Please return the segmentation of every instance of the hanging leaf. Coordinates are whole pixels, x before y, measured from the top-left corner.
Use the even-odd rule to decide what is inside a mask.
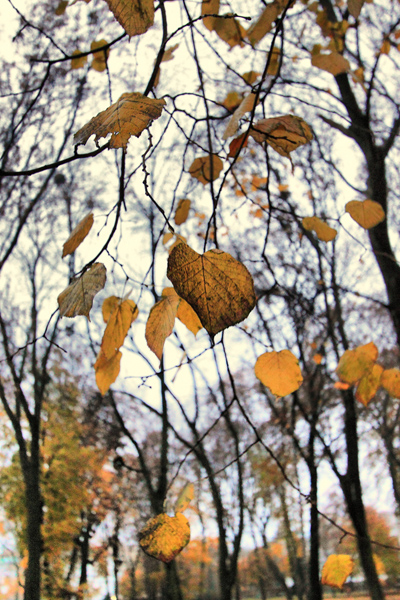
[[[290,152],[307,143],[313,139],[311,129],[305,121],[299,117],[290,114],[288,115],[259,120],[250,130],[250,134],[259,144],[267,143],[282,156],[290,158]]]
[[[385,219],[385,212],[379,203],[368,199],[363,201],[351,201],[346,204],[345,209],[356,222],[365,229],[369,229],[377,225]]]
[[[190,528],[188,520],[182,513],[178,513],[173,517],[163,513],[149,520],[139,533],[139,544],[143,551],[150,556],[166,563],[171,562],[184,548],[190,542]]]
[[[350,70],[350,65],[349,61],[345,58],[338,52],[332,52],[328,54],[313,54],[311,61],[312,65],[320,69],[328,72],[335,76],[341,73],[344,73]]]
[[[113,296],[104,300],[103,307],[103,319],[106,314],[108,316],[106,328],[103,335],[101,346],[101,351],[107,359],[110,359],[123,344],[126,336],[132,323],[137,317],[139,312],[135,303],[129,299],[123,299]]]
[[[175,504],[174,509],[175,513],[181,513],[187,509],[190,503],[194,497],[194,487],[193,483],[187,483],[181,492]]]
[[[96,383],[101,394],[104,395],[108,390],[111,385],[118,377],[120,370],[120,362],[122,354],[119,350],[115,354],[108,358],[104,354],[101,349],[94,366],[96,375]]]
[[[231,117],[229,122],[222,137],[223,140],[225,140],[232,136],[236,134],[239,124],[239,120],[243,117],[246,112],[252,111],[256,101],[256,94],[251,92],[244,98],[239,106]]]
[[[202,21],[205,27],[211,31],[214,29],[215,22],[216,18],[215,16],[206,16],[209,15],[219,15],[220,0],[202,0],[202,8],[201,13],[203,17]]]
[[[173,284],[176,292],[192,306],[206,330],[212,338],[219,332],[244,320],[255,306],[256,300],[252,277],[245,266],[228,254],[219,250],[210,250],[202,255],[197,253],[185,244],[180,244],[174,248],[169,257],[167,276]]]
[[[356,392],[355,396],[357,401],[361,402],[366,407],[375,396],[381,383],[381,377],[384,370],[382,366],[374,363],[371,370],[362,376],[357,386]]]
[[[388,369],[383,371],[381,379],[381,384],[388,393],[392,396],[396,398],[400,398],[400,370],[396,368],[391,368],[393,369]]]
[[[93,213],[90,213],[81,220],[73,230],[67,240],[63,246],[63,251],[62,258],[73,253],[79,246],[88,234],[93,224],[94,220]]]
[[[217,35],[232,48],[238,45],[243,46],[243,40],[246,34],[246,32],[239,22],[233,18],[233,13],[228,13],[220,17],[216,17],[213,23],[213,28]]]
[[[129,36],[130,37],[145,33],[154,23],[154,0],[106,0],[108,5],[114,16]]]
[[[351,556],[342,554],[340,555],[332,554],[327,559],[322,569],[321,585],[327,585],[341,589],[346,580],[353,570],[354,566],[354,562]]]
[[[146,325],[146,330],[145,335],[148,347],[152,350],[161,361],[165,341],[172,333],[180,299],[174,291],[169,288],[165,288],[162,293],[162,298],[151,309]]]
[[[371,370],[378,356],[378,352],[377,348],[373,342],[363,345],[351,350],[346,350],[340,359],[336,372],[342,382],[353,384],[357,382],[367,373]]]
[[[204,185],[208,183],[217,179],[223,167],[223,164],[220,158],[216,155],[212,153],[212,162],[210,159],[210,155],[205,156],[196,158],[193,162],[189,169],[189,172],[192,177],[195,178]]]
[[[267,75],[273,76],[277,75],[279,67],[280,61],[280,50],[279,48],[274,46],[272,50],[270,52],[270,60],[269,65],[267,71]]]
[[[111,133],[111,138],[109,144],[109,148],[122,148],[126,149],[129,138],[133,135],[139,137],[142,132],[151,122],[151,121],[160,117],[165,100],[148,98],[139,93],[125,93],[120,97],[118,101],[94,117],[74,135],[74,141],[75,145],[86,144],[91,135],[95,134],[95,142]]]
[[[235,138],[230,142],[229,149],[228,157],[236,157],[239,152],[241,149],[246,147],[248,143],[248,136],[247,132],[243,132],[241,135],[236,138]]]
[[[248,29],[247,34],[250,44],[254,47],[272,28],[274,22],[288,3],[284,0],[275,0],[267,5],[255,23]]]
[[[303,382],[303,378],[300,369],[298,360],[290,350],[283,350],[279,352],[272,351],[264,353],[257,359],[255,367],[255,375],[273,394],[280,397],[285,396],[297,390]]]
[[[191,306],[182,297],[179,303],[176,317],[196,336],[199,331],[203,328],[203,326],[198,316]]]
[[[71,61],[71,69],[73,70],[81,68],[86,64],[87,60],[87,56],[85,55],[86,56],[81,56],[78,58],[72,58]],[[81,51],[78,49],[72,53],[72,56],[75,56],[81,54]]]
[[[242,95],[240,95],[236,92],[229,92],[221,104],[230,111],[232,111],[236,109],[240,104],[242,100]]]
[[[60,316],[74,317],[78,315],[85,315],[90,322],[89,314],[92,307],[94,296],[104,287],[106,280],[106,269],[104,265],[100,263],[95,263],[92,267],[81,276],[73,281],[58,297]]]
[[[61,16],[64,14],[69,3],[69,1],[67,0],[61,0],[58,5],[55,11],[55,15],[57,16]]]
[[[91,66],[93,69],[99,72],[102,72],[106,70],[108,55],[109,57],[109,47],[105,50],[100,50],[97,52],[93,52],[93,58]],[[91,44],[91,50],[93,51],[103,47],[109,43],[106,40],[102,39],[97,41],[93,41]]]
[[[174,222],[178,225],[185,223],[188,217],[191,204],[191,201],[188,199],[181,199],[178,203],[174,218]]]
[[[242,75],[243,80],[248,84],[250,85],[254,85],[253,84],[261,74],[262,73],[258,72],[252,70],[248,72],[247,72]]]
[[[352,15],[357,20],[359,16],[365,0],[348,0],[347,4],[350,15]]]
[[[313,217],[309,217],[303,218],[302,223],[304,229],[315,232],[319,240],[326,242],[332,241],[337,236],[337,230],[331,227],[326,223],[314,215]]]

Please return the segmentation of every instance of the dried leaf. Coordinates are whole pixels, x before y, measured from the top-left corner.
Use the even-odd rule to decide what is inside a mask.
[[[167,276],[173,284],[176,292],[192,306],[206,330],[212,338],[219,332],[244,320],[255,306],[256,300],[252,277],[245,266],[228,254],[219,250],[210,250],[202,255],[197,253],[185,244],[180,244],[174,248],[169,257]]]
[[[303,382],[303,378],[300,369],[298,360],[290,350],[283,350],[279,352],[272,351],[264,353],[257,359],[255,367],[255,374],[260,381],[275,395],[280,397],[285,396],[297,390]]]
[[[236,134],[238,128],[239,120],[243,117],[245,113],[251,111],[254,107],[256,100],[256,94],[250,92],[242,101],[239,106],[231,117],[229,122],[222,137],[225,140],[232,136]]]
[[[236,157],[241,149],[246,147],[248,143],[248,136],[247,132],[243,132],[241,135],[236,138],[235,138],[230,142],[229,149],[228,157]]]
[[[167,563],[171,562],[175,556],[179,554],[190,541],[190,528],[188,520],[182,513],[178,513],[173,517],[163,513],[149,520],[139,533],[139,544],[143,551],[150,556]]]
[[[382,366],[374,363],[371,370],[364,375],[360,380],[357,386],[355,397],[360,402],[366,407],[372,399],[373,399],[377,392],[381,382],[381,376],[384,370]]]
[[[188,217],[191,204],[191,201],[188,199],[181,199],[178,203],[174,218],[174,222],[178,225],[185,223]]]
[[[173,59],[173,54],[175,50],[179,47],[179,44],[175,44],[167,49],[165,51],[162,58],[161,62],[167,62]]]
[[[55,15],[57,16],[61,16],[64,14],[69,3],[69,1],[67,0],[61,0],[58,5],[55,11]]]
[[[120,351],[117,351],[114,355],[109,358],[106,357],[101,350],[94,365],[96,376],[96,383],[101,394],[104,395],[108,390],[111,384],[115,381],[119,374],[120,370],[120,362],[122,355]]]
[[[109,47],[105,50],[100,50],[97,52],[93,52],[93,58],[91,66],[95,71],[101,72],[105,71],[107,66],[107,59],[109,55]],[[93,51],[97,49],[105,46],[108,42],[103,39],[97,41],[93,41],[91,44],[91,50]]]
[[[340,359],[336,372],[340,379],[346,383],[353,384],[357,382],[367,373],[371,370],[378,356],[378,351],[373,341],[365,345],[359,346],[351,350],[346,350]]]
[[[219,174],[223,167],[223,164],[221,160],[217,155],[213,154],[212,157],[212,162],[210,159],[210,154],[205,156],[196,158],[193,162],[189,169],[189,172],[191,176],[197,179],[204,185],[212,181],[216,180],[219,176]]]
[[[101,112],[77,132],[74,136],[74,143],[77,145],[86,143],[93,133],[95,136],[95,142],[111,133],[112,135],[109,144],[110,148],[122,148],[126,149],[129,138],[133,135],[139,137],[143,130],[149,125],[151,121],[160,117],[165,100],[161,99],[153,99],[146,97],[139,93],[126,93],[121,96],[119,100],[104,111]]]
[[[203,328],[203,326],[198,316],[191,306],[182,297],[180,300],[176,317],[196,336],[198,332]]]
[[[350,64],[348,60],[341,54],[337,52],[332,52],[329,54],[317,54],[313,55],[311,61],[312,65],[318,68],[328,72],[335,76],[341,73],[344,73],[350,70]]]
[[[252,85],[257,79],[261,74],[260,72],[256,72],[252,70],[248,72],[247,72],[242,75],[242,77],[247,84]]]
[[[194,487],[193,483],[187,483],[181,492],[175,504],[174,509],[175,513],[181,513],[188,508],[189,504],[193,500],[194,496]]]
[[[106,328],[103,335],[101,346],[101,351],[107,359],[110,359],[123,344],[126,336],[132,323],[137,317],[139,312],[135,303],[129,299],[123,299],[113,296],[103,301],[103,317],[108,316]]]
[[[176,294],[174,290],[170,291],[172,288],[164,288],[161,300],[156,303],[151,310],[146,325],[146,330],[145,335],[148,347],[155,353],[157,357],[161,360],[165,341],[172,333],[180,299]]]
[[[246,32],[239,22],[233,18],[233,13],[228,13],[222,17],[217,17],[214,19],[213,28],[219,37],[224,41],[232,48],[239,44],[243,48],[243,40],[246,34]]]
[[[365,0],[348,0],[347,4],[350,15],[351,15],[356,19],[358,19]]]
[[[93,213],[90,213],[81,220],[73,230],[67,240],[63,246],[63,251],[62,258],[73,253],[87,236],[93,224],[94,220]]]
[[[274,0],[273,2],[267,5],[255,23],[247,30],[247,37],[253,47],[272,29],[273,23],[284,9],[287,3],[285,0]]]
[[[400,370],[396,368],[391,368],[393,369],[388,369],[383,371],[381,379],[381,384],[388,393],[392,396],[396,398],[400,398]]]
[[[237,93],[238,92],[231,92],[229,93],[228,93],[224,100],[223,99],[222,105],[230,111],[232,111],[236,109],[240,104],[242,100],[242,96]]]
[[[85,55],[86,56],[81,56],[78,58],[72,58],[71,61],[71,69],[73,70],[81,68],[86,64],[87,60],[87,56]],[[72,53],[72,56],[78,55],[82,52],[78,49]]]
[[[267,70],[267,74],[271,76],[273,76],[277,75],[279,67],[280,59],[280,50],[279,48],[274,46],[270,53],[270,62]]]
[[[326,242],[332,241],[337,236],[337,230],[331,227],[326,223],[314,215],[313,217],[309,217],[303,218],[302,223],[303,227],[308,231],[315,231],[319,240]]]
[[[215,20],[216,18],[215,16],[211,17],[206,15],[218,15],[219,11],[220,4],[220,0],[202,0],[202,8],[201,13],[203,17],[202,21],[205,27],[211,31],[214,29]]]
[[[92,267],[81,276],[70,284],[58,297],[60,316],[74,317],[77,315],[85,315],[90,322],[89,314],[92,307],[94,296],[104,287],[106,280],[106,269],[104,265],[100,263],[94,263]]]
[[[311,129],[305,121],[299,117],[290,114],[288,115],[259,120],[251,129],[250,134],[259,144],[266,142],[281,155],[290,159],[290,152],[307,143],[313,139]]]
[[[145,33],[154,23],[154,0],[106,0],[109,7],[116,19],[130,37]]]
[[[321,585],[327,585],[341,589],[346,580],[353,570],[354,566],[354,562],[351,556],[342,554],[340,555],[332,554],[327,559],[322,569]]]
[[[345,209],[356,222],[365,229],[369,229],[377,225],[385,219],[385,212],[379,203],[368,199],[363,201],[351,201],[346,204]]]

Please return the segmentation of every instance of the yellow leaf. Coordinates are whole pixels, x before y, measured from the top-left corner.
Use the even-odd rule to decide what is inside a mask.
[[[212,338],[219,332],[244,320],[255,306],[256,300],[253,281],[249,272],[245,266],[230,255],[220,250],[210,250],[202,255],[197,253],[185,244],[180,244],[174,248],[169,257],[167,275],[179,296],[188,302],[199,316],[201,322]]]
[[[108,314],[109,308],[112,302],[114,305],[108,316],[106,328],[103,335],[101,346],[101,351],[107,359],[110,359],[123,344],[126,336],[132,323],[137,317],[139,313],[136,305],[132,300],[128,299],[123,300],[114,296],[104,300],[103,307],[103,317]]]
[[[314,215],[313,217],[309,217],[303,218],[302,223],[303,227],[308,231],[315,231],[319,240],[326,242],[332,241],[337,236],[337,231],[326,223]]]
[[[400,398],[400,370],[396,368],[391,368],[393,369],[388,369],[383,371],[381,379],[381,384],[388,393],[392,396],[396,398]]]
[[[374,364],[371,370],[362,376],[357,386],[355,397],[360,402],[366,407],[372,399],[373,399],[377,392],[381,382],[381,376],[383,372],[383,367],[377,364]]]
[[[251,111],[255,105],[256,97],[255,93],[249,93],[242,101],[231,117],[223,135],[222,138],[224,140],[236,134],[238,128],[239,120],[243,117],[245,113]]]
[[[341,55],[340,53],[336,52],[332,52],[329,54],[319,54],[313,55],[311,61],[312,65],[318,68],[328,72],[335,76],[341,73],[347,72],[350,68],[350,64],[348,60]]]
[[[103,72],[106,68],[107,63],[107,59],[109,55],[109,50],[108,48],[105,50],[99,50],[98,52],[94,52],[91,67],[95,70],[99,72]],[[91,44],[91,51],[104,47],[108,42],[103,39],[98,41],[93,41]]]
[[[96,383],[101,394],[104,395],[108,390],[111,384],[115,381],[119,374],[120,370],[120,361],[123,354],[119,351],[109,358],[106,357],[101,350],[94,365],[96,376]]]
[[[351,201],[346,204],[345,209],[356,222],[365,229],[369,229],[377,225],[385,219],[385,212],[379,203],[368,199],[363,201]]]
[[[380,557],[376,554],[374,552],[373,557],[373,558],[375,565],[376,570],[378,575],[382,575],[386,574],[386,570],[383,562]]]
[[[223,164],[221,160],[217,155],[213,154],[212,157],[212,161],[210,160],[210,156],[208,155],[201,157],[196,158],[193,162],[189,169],[189,172],[191,176],[197,179],[204,185],[212,181],[216,180],[219,176],[219,174],[223,167]]]
[[[224,41],[232,48],[239,44],[243,48],[243,40],[246,34],[245,30],[237,20],[233,18],[232,13],[228,13],[222,17],[216,17],[214,21],[213,28],[219,37]]]
[[[214,27],[216,16],[206,16],[209,15],[218,15],[219,12],[220,0],[202,0],[202,8],[201,13],[203,17],[202,21],[205,27],[211,31],[215,28]]]
[[[242,77],[247,84],[252,85],[257,79],[261,74],[260,72],[250,71],[243,74]]]
[[[364,3],[364,0],[348,0],[347,4],[350,15],[351,15],[356,19],[359,17],[362,7]]]
[[[290,114],[288,115],[259,120],[251,129],[250,134],[256,141],[261,144],[265,142],[268,144],[282,156],[290,158],[290,152],[307,143],[313,139],[311,129],[305,121],[299,117]]]
[[[110,148],[122,148],[126,149],[129,138],[133,135],[139,137],[143,130],[149,125],[151,121],[160,117],[165,100],[161,99],[153,99],[146,97],[139,93],[126,93],[121,96],[119,100],[104,111],[101,112],[77,132],[74,136],[74,145],[85,144],[92,134],[95,134],[95,142],[111,133],[112,135],[109,144]]]
[[[178,225],[185,223],[188,217],[191,204],[191,201],[188,199],[181,199],[178,203],[174,218],[174,222]]]
[[[242,100],[242,96],[240,95],[236,92],[230,92],[230,94],[229,92],[223,101],[222,100],[222,105],[226,108],[231,111],[237,108],[240,104]]]
[[[86,64],[87,60],[87,56],[82,56],[78,58],[72,58],[71,61],[71,68],[72,70],[81,68],[82,67]],[[73,56],[81,54],[81,51],[78,49],[72,53]]]
[[[389,39],[385,39],[382,44],[380,51],[381,54],[385,54],[388,55],[390,51],[391,47],[391,45]]]
[[[273,23],[288,3],[283,0],[275,0],[267,5],[255,23],[251,26],[247,32],[247,37],[249,40],[251,45],[254,46],[271,30]]]
[[[67,0],[61,0],[58,5],[55,11],[55,13],[57,16],[61,16],[64,14],[69,3],[69,1]]]
[[[278,352],[273,351],[264,353],[257,359],[255,367],[255,374],[260,381],[275,395],[281,397],[296,391],[302,383],[303,379],[297,358],[288,350],[283,350]]]
[[[194,487],[193,483],[187,483],[181,492],[175,504],[174,509],[175,513],[181,513],[188,508],[189,504],[193,500],[194,496]]]
[[[371,370],[378,356],[378,351],[373,341],[365,345],[359,346],[351,350],[346,350],[340,359],[336,372],[342,382],[353,384],[357,382],[367,373]]]
[[[161,300],[156,303],[151,310],[146,325],[145,335],[148,347],[155,353],[157,357],[161,360],[164,345],[166,338],[170,336],[173,330],[174,325],[180,299],[173,289],[171,293],[167,287],[163,291]]]
[[[114,16],[129,36],[130,37],[145,33],[154,23],[154,0],[106,0],[108,5]]]
[[[100,263],[94,263],[90,269],[81,276],[73,281],[58,297],[60,316],[74,317],[77,315],[85,315],[90,322],[89,314],[92,307],[94,296],[104,287],[106,280],[106,269],[104,265]]]
[[[88,234],[93,224],[94,220],[93,213],[90,213],[81,220],[73,230],[67,240],[63,246],[63,251],[62,258],[73,253],[82,242]]]
[[[143,551],[150,556],[167,563],[171,562],[175,556],[179,554],[190,541],[190,529],[189,522],[183,514],[179,513],[172,517],[163,513],[149,520],[139,533],[139,544]]]
[[[176,317],[196,336],[198,332],[203,328],[203,326],[198,316],[191,306],[181,297]]]
[[[327,585],[341,589],[346,580],[353,570],[354,566],[354,560],[348,555],[341,554],[341,555],[332,554],[327,559],[322,569],[322,576],[321,581],[322,585]]]

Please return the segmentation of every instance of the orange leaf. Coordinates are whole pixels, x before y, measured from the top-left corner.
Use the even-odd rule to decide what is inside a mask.
[[[129,36],[130,37],[145,33],[154,23],[154,0],[106,0],[108,5],[114,16]]]
[[[101,350],[94,366],[96,374],[96,383],[101,394],[104,395],[108,390],[111,384],[115,381],[119,374],[120,370],[120,361],[123,354],[119,351],[109,358],[106,357]]]
[[[381,382],[381,376],[383,372],[383,367],[375,363],[372,367],[371,371],[367,372],[360,380],[357,387],[355,396],[357,400],[365,406],[367,406],[372,399],[373,399],[377,392]]]
[[[188,217],[191,204],[191,201],[188,199],[181,199],[178,203],[174,218],[176,225],[179,225],[184,224]]]
[[[344,583],[353,570],[354,566],[354,560],[348,555],[341,554],[341,555],[332,554],[327,559],[322,569],[322,577],[321,581],[322,585],[329,585],[341,589]]]
[[[323,357],[321,354],[316,354],[312,357],[315,364],[320,365],[322,363]]]
[[[388,369],[383,371],[381,379],[381,384],[386,390],[390,395],[396,398],[400,398],[400,370],[396,368],[391,368],[393,369]]]
[[[180,299],[172,288],[164,288],[162,295],[162,299],[153,306],[150,312],[146,325],[146,330],[145,335],[148,347],[155,353],[157,357],[161,360],[165,341],[172,333]]]
[[[104,265],[100,263],[94,263],[92,267],[81,276],[73,281],[58,297],[60,316],[74,317],[77,315],[85,315],[90,322],[89,314],[92,307],[94,296],[104,287],[106,280],[106,269]]]
[[[101,346],[101,351],[107,359],[110,359],[123,344],[126,336],[132,323],[137,317],[139,313],[136,305],[132,300],[128,299],[123,300],[114,296],[104,300],[103,307],[103,318],[108,313],[110,305],[114,304],[107,320],[107,325],[103,335]]]
[[[341,390],[346,390],[350,388],[350,384],[339,381],[334,383],[334,388]]]
[[[221,160],[217,155],[213,154],[211,161],[209,155],[204,156],[196,158],[193,162],[189,169],[189,172],[191,176],[197,179],[204,185],[212,181],[216,180],[219,176],[219,174],[223,167],[223,164]]]
[[[296,391],[302,383],[303,379],[297,358],[288,350],[283,350],[278,352],[273,351],[264,353],[257,359],[255,367],[255,374],[260,381],[275,395],[281,397]]]
[[[368,199],[363,201],[351,201],[346,204],[345,209],[356,222],[365,229],[369,229],[377,225],[385,219],[385,212],[379,203]]]
[[[173,284],[177,293],[190,304],[199,317],[201,322],[211,337],[230,326],[238,323],[245,319],[254,307],[256,301],[252,277],[245,266],[230,255],[217,249],[211,250],[202,255],[197,253],[185,244],[180,244],[174,248],[169,257],[167,276]]]
[[[71,233],[69,237],[63,246],[63,251],[62,258],[73,253],[86,237],[88,234],[93,224],[94,220],[93,213],[89,213],[78,223]]]
[[[311,231],[315,231],[319,240],[326,242],[332,241],[337,236],[337,231],[326,223],[314,215],[313,217],[309,217],[303,218],[302,223],[305,230]]]
[[[371,370],[378,356],[378,350],[374,343],[371,342],[365,345],[359,346],[352,350],[346,350],[340,359],[336,372],[341,380],[349,384],[353,384],[357,382],[367,373]]]
[[[228,157],[236,157],[239,152],[239,149],[246,147],[248,143],[248,134],[245,132],[239,136],[231,141],[229,147],[229,152]],[[245,141],[243,142],[244,137]]]
[[[183,549],[190,542],[190,528],[189,523],[185,516],[181,513],[177,513],[175,518],[163,513],[149,520],[139,533],[139,544],[143,551],[150,556],[167,563],[171,562]]]
[[[307,143],[312,140],[313,136],[310,128],[304,120],[291,114],[287,115],[259,120],[251,129],[250,134],[257,142],[261,144],[265,142],[268,144],[282,156],[290,158],[290,152]]]

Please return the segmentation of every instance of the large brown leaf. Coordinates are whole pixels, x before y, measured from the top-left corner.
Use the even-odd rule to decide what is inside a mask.
[[[199,317],[201,322],[212,338],[219,332],[244,320],[255,306],[256,300],[252,278],[246,267],[230,255],[220,250],[209,250],[202,256],[185,244],[181,243],[174,248],[169,257],[167,275],[178,294],[190,304]]]
[[[73,281],[58,297],[60,316],[74,317],[77,315],[85,315],[90,320],[89,314],[92,307],[94,296],[104,287],[106,280],[106,269],[104,265],[100,263],[95,263],[91,268],[80,277]]]
[[[109,7],[117,20],[127,33],[129,37],[145,33],[154,23],[154,0],[106,0]]]
[[[261,144],[265,142],[269,145],[281,155],[290,159],[290,152],[307,143],[313,139],[313,135],[311,130],[307,123],[301,118],[294,115],[289,114],[260,120],[251,128],[250,134],[257,142]]]

